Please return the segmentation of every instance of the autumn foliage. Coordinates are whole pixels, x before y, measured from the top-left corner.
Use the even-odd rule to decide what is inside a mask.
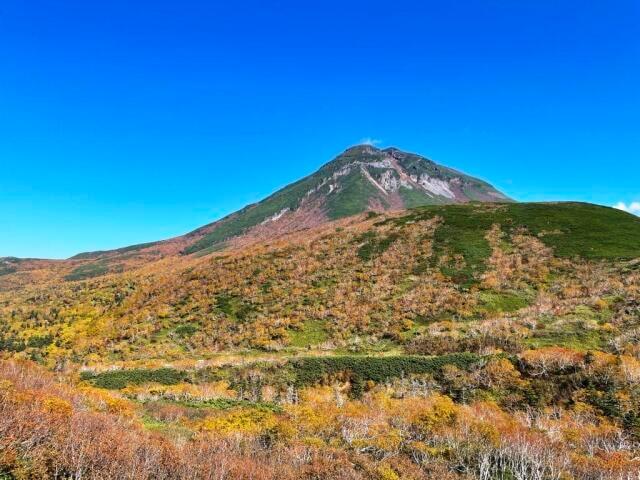
[[[570,255],[586,248],[563,239],[564,232],[538,219],[527,228],[505,217],[506,206],[472,206],[480,216],[469,221],[463,210],[361,216],[199,257],[174,257],[136,264],[123,272],[81,281],[59,281],[54,267],[35,263],[30,274],[39,281],[20,281],[20,271],[7,274],[0,301],[0,479],[325,479],[638,480],[640,476],[640,264],[639,260]]]

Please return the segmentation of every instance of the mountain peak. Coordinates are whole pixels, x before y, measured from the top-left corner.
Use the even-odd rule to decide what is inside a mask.
[[[368,152],[372,153],[375,152],[379,152],[382,150],[372,144],[364,143],[362,144],[358,144],[350,147],[345,150],[343,154],[351,154]]]
[[[486,182],[441,165],[427,158],[392,147],[381,149],[371,144],[359,144],[348,148],[314,173],[276,192],[264,200],[189,234],[200,238],[185,249],[184,253],[209,251],[238,237],[250,235],[262,238],[299,229],[312,227],[325,222],[369,211],[399,210],[424,205],[436,205],[454,203],[465,203],[470,201],[507,202],[511,200]]]

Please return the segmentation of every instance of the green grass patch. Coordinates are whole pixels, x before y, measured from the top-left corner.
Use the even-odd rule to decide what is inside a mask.
[[[442,273],[450,277],[457,283],[468,286],[476,282],[477,276],[485,271],[487,260],[491,253],[491,249],[487,241],[484,237],[490,225],[479,226],[474,221],[472,213],[469,208],[445,208],[442,215],[444,220],[438,227],[434,234],[434,248],[433,263],[440,259],[447,254],[450,260],[440,265],[440,269]],[[459,255],[463,257],[463,263],[460,267],[454,258]]]
[[[147,415],[143,415],[140,419],[142,424],[146,429],[156,431],[161,431],[167,428],[168,424],[152,417]]]
[[[241,299],[238,295],[227,293],[221,293],[216,296],[216,305],[217,309],[231,318],[238,321],[243,321],[247,319],[249,315],[256,311],[255,307],[251,304]]]
[[[104,275],[108,273],[109,269],[108,265],[103,263],[89,263],[78,267],[73,270],[67,275],[63,278],[67,281],[75,281],[88,279]]]
[[[178,336],[182,338],[186,338],[190,337],[196,333],[199,329],[198,325],[190,324],[185,324],[175,327],[174,331]]]
[[[398,191],[401,198],[402,198],[405,208],[413,208],[421,206],[437,204],[442,202],[436,197],[429,196],[424,192],[420,190],[416,189],[410,189],[402,186]]]
[[[525,343],[533,347],[538,348],[552,346],[560,346],[582,351],[591,350],[597,350],[602,349],[604,343],[602,335],[597,331],[591,330],[589,331],[560,331],[538,332],[532,337],[526,339]]]
[[[526,339],[525,342],[529,346],[538,348],[552,346],[560,346],[582,351],[591,350],[599,350],[603,349],[610,334],[601,330],[594,328],[585,328],[583,321],[579,320],[570,321],[565,320],[547,319],[542,326],[533,332],[533,335]]]
[[[385,252],[399,237],[399,233],[392,233],[384,237],[379,237],[372,231],[364,234],[357,238],[357,242],[364,242],[359,248],[357,253],[358,257],[364,261],[369,261]]]
[[[308,320],[303,323],[302,329],[298,330],[292,330],[289,332],[290,342],[290,346],[302,348],[312,345],[320,344],[327,340],[328,336],[326,329],[326,322],[319,320]]]
[[[425,220],[438,216],[442,218],[442,224],[435,230],[434,239],[432,265],[440,264],[441,271],[458,283],[468,286],[476,282],[479,276],[486,268],[486,261],[491,253],[489,245],[484,237],[493,224],[498,224],[508,236],[516,231],[525,230],[553,249],[555,255],[561,257],[580,257],[588,259],[632,259],[640,257],[640,218],[619,210],[586,203],[567,202],[563,203],[536,203],[472,204],[418,207],[404,217],[386,220],[399,225],[414,221]],[[456,265],[455,261],[441,262],[443,255],[453,256],[460,255],[464,260],[463,265]]]
[[[488,313],[513,312],[526,307],[530,304],[530,298],[522,293],[509,293],[484,291],[479,294],[480,304],[479,311]]]
[[[370,200],[376,198],[380,200],[383,205],[387,206],[387,202],[373,184],[359,170],[342,178],[341,186],[340,190],[329,195],[326,202],[327,208],[327,214],[330,219],[337,219],[357,214],[366,211],[369,207]]]

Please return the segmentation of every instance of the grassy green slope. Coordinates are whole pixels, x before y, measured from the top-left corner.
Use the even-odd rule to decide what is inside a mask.
[[[383,205],[388,206],[382,194],[364,175],[361,171],[357,170],[347,176],[342,183],[342,189],[334,194],[327,198],[327,214],[330,219],[337,219],[357,214],[366,211],[369,207],[369,200],[377,198],[381,201]]]
[[[400,223],[422,220],[438,216],[443,220],[434,237],[434,263],[445,253],[463,255],[466,264],[461,268],[446,264],[441,266],[442,272],[455,278],[461,283],[469,283],[475,274],[482,271],[491,251],[485,236],[492,225],[498,224],[507,235],[522,228],[539,237],[543,243],[552,248],[557,257],[580,257],[593,260],[605,259],[610,260],[640,258],[640,218],[619,210],[586,203],[567,202],[563,203],[534,203],[478,204],[430,206],[416,208],[408,215],[390,221]]]
[[[335,159],[322,167],[316,172],[300,180],[281,189],[260,202],[246,207],[241,210],[222,219],[212,231],[185,249],[184,254],[190,254],[212,248],[228,239],[241,234],[256,225],[287,208],[293,210],[298,207],[309,191],[317,187],[323,179],[328,178],[345,166],[355,161],[376,160],[381,154],[369,154],[365,147],[356,147],[346,151]],[[356,214],[366,210],[369,196],[376,194],[375,189],[369,182],[364,179],[358,171],[354,170],[349,175],[341,177],[342,191],[335,195],[329,202],[327,215],[334,219]],[[329,193],[329,188],[326,184],[315,193],[321,195]]]
[[[159,244],[161,242],[148,242],[129,246],[113,250],[98,251],[90,252],[84,252],[69,258],[72,260],[79,260],[99,258],[100,257],[107,254],[112,255],[122,254],[127,253],[134,252],[148,248]]]
[[[437,238],[461,251],[471,247],[472,243],[477,242],[493,224],[499,224],[508,235],[519,228],[524,228],[530,233],[539,236],[542,242],[553,248],[556,255],[560,257],[568,257],[577,256],[590,259],[629,259],[640,257],[640,218],[616,209],[586,203],[570,202],[555,203],[472,204],[418,207],[411,214],[393,221],[402,222],[430,218],[436,215],[443,217],[444,223]]]

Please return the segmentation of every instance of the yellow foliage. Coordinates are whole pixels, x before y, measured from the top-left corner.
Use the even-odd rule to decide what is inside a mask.
[[[273,427],[269,428],[267,432],[272,441],[286,443],[296,437],[298,431],[295,425],[288,421],[284,419],[278,419],[278,421]]]
[[[598,298],[593,304],[593,306],[596,310],[601,311],[606,309],[608,305],[606,301],[601,298]]]
[[[377,473],[379,480],[400,480],[401,477],[397,474],[393,468],[386,464],[381,464],[377,469]]]
[[[379,450],[387,452],[394,452],[400,449],[403,439],[401,431],[395,428],[391,428],[386,424],[381,424],[373,432],[374,436],[371,442],[370,441],[371,446]]]
[[[277,417],[271,412],[267,412],[255,409],[245,408],[222,413],[217,416],[205,419],[202,423],[201,428],[205,431],[214,432],[222,435],[241,434],[255,435],[273,428],[277,425]]]
[[[510,361],[505,358],[500,358],[496,359],[492,359],[480,373],[480,381],[490,387],[494,386],[503,387],[518,385],[522,383],[521,374]]]
[[[4,379],[0,379],[0,392],[3,393],[14,390],[14,385],[12,381]]]
[[[49,396],[44,399],[42,404],[45,412],[67,417],[71,415],[73,411],[72,405],[67,401],[55,396]]]
[[[130,402],[126,400],[117,397],[109,396],[105,400],[108,412],[116,414],[123,416],[133,416],[134,410]]]
[[[421,407],[417,412],[413,412],[413,418],[410,420],[423,431],[428,432],[450,424],[455,420],[459,412],[459,407],[456,406],[449,396],[438,394],[434,394],[423,401]]]
[[[325,444],[324,440],[320,438],[316,437],[305,437],[301,439],[302,444],[313,448],[320,448],[324,446]]]

